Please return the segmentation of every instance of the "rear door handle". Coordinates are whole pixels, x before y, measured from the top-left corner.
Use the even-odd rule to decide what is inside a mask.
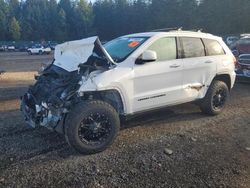
[[[169,68],[176,68],[180,67],[180,65],[174,64],[169,66],[171,67]]]
[[[207,64],[213,63],[213,61],[209,60],[205,61],[206,65]]]

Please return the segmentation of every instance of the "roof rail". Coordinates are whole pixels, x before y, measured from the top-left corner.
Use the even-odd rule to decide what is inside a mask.
[[[172,28],[165,28],[152,30],[151,32],[162,32],[177,31],[188,31],[199,32],[203,32],[203,29],[202,28],[196,29],[187,30],[183,30],[183,27],[178,28],[176,27]]]
[[[182,30],[182,27],[178,28],[179,27],[175,27],[171,28],[165,28],[152,30],[151,32],[165,32],[177,30]]]
[[[189,31],[199,32],[203,32],[203,29],[201,28],[197,28],[199,29],[193,29]]]

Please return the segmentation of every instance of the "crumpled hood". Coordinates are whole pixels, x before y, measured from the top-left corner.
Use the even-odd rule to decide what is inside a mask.
[[[56,46],[55,49],[54,60],[55,58],[54,65],[55,65],[66,70],[70,72],[78,70],[78,65],[87,62],[88,58],[92,55],[94,54],[101,57],[105,57],[105,59],[109,62],[107,63],[111,63],[115,64],[113,60],[104,48],[101,43],[98,37],[97,36],[79,40],[67,42],[64,43]]]

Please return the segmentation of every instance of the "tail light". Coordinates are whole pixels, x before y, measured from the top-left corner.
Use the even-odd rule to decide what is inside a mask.
[[[233,62],[236,67],[238,65],[238,61],[237,61],[236,57],[233,56],[232,59],[233,57]]]
[[[241,68],[239,62],[238,63],[238,58],[237,58],[233,56],[232,59],[235,67],[235,71],[237,71]]]
[[[237,58],[233,56],[232,59],[232,61],[235,67],[235,70],[238,70],[239,68],[239,64]]]

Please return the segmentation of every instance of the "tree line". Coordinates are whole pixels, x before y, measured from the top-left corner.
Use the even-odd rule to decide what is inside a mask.
[[[108,40],[120,35],[138,32],[149,31],[160,28],[169,28],[182,27],[186,29],[195,29],[202,28],[206,31],[216,34],[226,34],[250,32],[250,1],[248,0],[149,0],[97,0],[93,3],[86,0],[59,0],[0,0],[0,40],[54,40],[61,41],[78,39],[90,36],[97,35],[103,40]]]

